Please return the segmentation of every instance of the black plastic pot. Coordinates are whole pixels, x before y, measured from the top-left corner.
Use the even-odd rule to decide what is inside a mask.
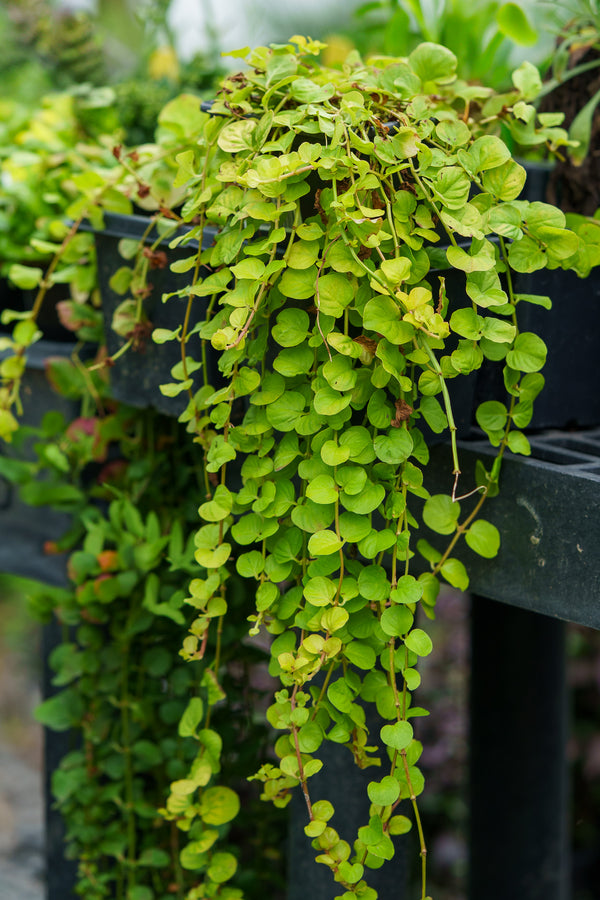
[[[69,299],[69,291],[66,285],[55,285],[49,289],[37,317],[37,321],[46,341],[65,343],[73,343],[74,334],[62,326],[57,311],[56,304],[62,300]],[[36,290],[24,290],[14,287],[6,279],[0,279],[0,312],[6,309],[14,310],[20,312],[30,311],[33,307],[36,295]],[[12,331],[12,324],[1,325],[1,331]]]
[[[27,505],[18,497],[18,489],[0,475],[0,571],[59,587],[67,585],[66,560],[64,555],[47,555],[44,551],[45,541],[59,538],[70,524],[70,515],[47,507],[38,508]],[[52,774],[61,759],[72,747],[71,735],[44,729],[44,778],[46,889],[49,900],[62,900],[74,896],[75,863],[64,858],[64,828],[62,818],[53,805],[50,785]],[[21,420],[24,425],[38,426],[46,412],[55,411],[62,412],[68,420],[77,415],[79,406],[53,392],[45,376],[44,363],[48,357],[69,356],[74,346],[59,342],[42,340],[30,348],[22,389],[23,413]],[[61,626],[54,620],[42,629],[42,695],[45,700],[56,692],[48,662],[51,652],[63,639]],[[17,452],[11,444],[0,447],[1,455],[22,459],[28,456],[28,449]],[[7,303],[8,309],[16,307]]]
[[[64,580],[64,557],[44,556],[43,547],[45,541],[61,534],[70,521],[66,514],[46,508],[40,517],[39,510],[25,504],[18,498],[18,490],[0,475],[0,532],[2,536],[0,543],[0,571],[57,584]],[[42,340],[30,348],[21,392],[23,411],[20,421],[25,425],[37,426],[48,411],[61,411],[67,419],[75,417],[79,411],[77,405],[62,397],[52,390],[46,378],[43,362],[50,357],[70,355],[73,345]],[[4,444],[0,449],[0,454],[7,457],[14,456],[16,452],[10,444]],[[18,455],[20,459],[26,454],[26,450]]]
[[[159,344],[153,343],[151,336],[137,347],[131,347],[120,356],[110,368],[111,392],[117,400],[138,408],[152,407],[165,415],[178,416],[187,404],[187,392],[175,397],[166,397],[160,390],[159,385],[173,382],[171,370],[181,359],[180,344],[176,341]],[[114,355],[126,344],[126,339],[118,335],[112,328],[113,315],[120,303],[126,298],[113,290],[110,285],[112,275],[128,262],[119,254],[119,242],[123,239],[142,241],[149,245],[157,240],[158,234],[154,228],[147,234],[148,219],[143,215],[106,214],[104,230],[95,232],[99,285],[101,293],[107,349],[110,356]],[[177,291],[188,283],[188,276],[171,272],[169,266],[173,261],[189,257],[191,248],[197,249],[198,243],[192,240],[182,248],[170,249],[168,245],[175,235],[160,241],[160,249],[167,254],[167,266],[152,269],[149,276],[149,294],[143,301],[146,314],[153,328],[174,330],[182,324],[187,300],[173,297],[163,303],[162,294]],[[195,298],[189,328],[204,318],[205,302],[204,298]],[[217,357],[209,347],[209,366],[211,383],[215,383]],[[205,230],[205,246],[209,246],[214,232]],[[200,376],[196,376],[195,389],[201,385]]]
[[[12,309],[21,310],[23,302],[22,291],[12,286],[6,278],[0,278],[0,313],[6,309]],[[7,326],[2,324],[2,330],[7,330]]]
[[[598,346],[600,338],[600,268],[595,268],[585,280],[571,271],[543,269],[530,274],[517,274],[513,276],[514,293],[547,296],[552,300],[552,310],[524,302],[519,304],[519,331],[533,332],[540,336],[548,348],[548,357],[542,373],[545,379],[545,387],[534,403],[533,417],[526,431],[533,432],[552,428],[573,429],[600,425],[600,392],[598,388]],[[547,191],[552,169],[550,163],[523,161],[528,174],[521,200],[548,202]],[[475,404],[490,399],[505,399],[500,366],[482,368],[477,381]]]
[[[513,280],[516,293],[547,295],[552,299],[552,310],[524,303],[519,304],[520,330],[534,332],[542,338],[548,349],[547,361],[542,373],[545,379],[545,387],[535,401],[533,417],[526,431],[535,431],[553,428],[580,428],[600,425],[600,397],[598,373],[598,359],[600,335],[600,272],[596,269],[584,280],[571,271],[545,269],[528,275],[519,275]],[[498,366],[482,369],[477,382],[476,403],[492,398],[501,399],[503,388],[501,373]]]

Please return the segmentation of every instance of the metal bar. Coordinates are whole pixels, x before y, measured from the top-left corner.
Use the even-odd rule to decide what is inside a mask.
[[[472,647],[470,717],[470,860],[470,900],[567,900],[569,867],[567,832],[567,772],[565,751],[567,735],[567,706],[564,622],[476,596],[472,597]]]
[[[463,543],[457,546],[455,555],[465,562],[470,578],[470,589],[479,595],[596,629],[600,629],[600,566],[598,562],[598,547],[600,539],[600,477],[598,467],[600,456],[590,453],[582,464],[579,451],[572,455],[572,464],[561,464],[534,457],[526,458],[507,454],[502,466],[499,495],[486,501],[481,514],[498,527],[502,537],[500,551],[494,559],[481,559]],[[493,456],[488,445],[466,442],[458,448],[462,474],[458,490],[467,492],[476,484],[475,463],[480,458],[489,470]],[[425,485],[432,492],[450,493],[453,479],[449,447],[440,445],[432,450],[433,476]],[[555,458],[556,448],[549,435],[548,441],[532,440],[533,450]],[[474,497],[461,503],[466,515],[478,498]],[[430,536],[424,528],[422,537],[428,537],[436,545],[440,544],[438,535]],[[596,449],[600,446],[596,431]],[[561,449],[564,453],[565,441],[564,435]]]

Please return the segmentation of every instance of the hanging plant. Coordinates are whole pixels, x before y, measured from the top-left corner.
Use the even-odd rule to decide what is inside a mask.
[[[182,857],[197,881],[182,897],[240,898],[242,877],[231,851],[219,849],[239,806],[230,785],[218,783],[216,716],[224,695],[223,633],[230,617],[232,579],[245,579],[250,636],[269,635],[271,675],[281,682],[265,715],[276,736],[273,756],[249,776],[261,782],[263,798],[283,808],[298,788],[306,801],[306,836],[343,900],[375,900],[368,875],[395,856],[397,836],[415,829],[421,860],[420,900],[427,898],[426,839],[417,799],[424,788],[416,721],[427,712],[418,705],[419,660],[433,650],[427,631],[441,581],[465,591],[470,582],[459,544],[484,557],[496,556],[501,535],[480,513],[496,491],[504,453],[530,453],[526,433],[536,395],[542,390],[546,347],[537,334],[518,330],[522,305],[550,306],[549,298],[516,292],[514,275],[562,267],[584,276],[600,259],[600,225],[586,220],[578,233],[566,227],[564,214],[548,204],[519,200],[526,176],[498,134],[529,135],[553,148],[569,143],[555,117],[538,120],[532,102],[541,86],[537,70],[526,62],[513,75],[514,90],[502,95],[458,80],[454,54],[440,45],[422,43],[405,59],[375,58],[367,65],[354,53],[340,70],[323,68],[315,59],[324,45],[296,36],[286,45],[240,52],[250,68],[225,80],[209,114],[186,115],[190,98],[171,104],[155,147],[115,150],[120,164],[103,183],[91,178],[73,209],[74,219],[90,214],[100,228],[99,206],[110,209],[116,195],[136,196],[155,208],[160,237],[150,251],[144,242],[114,274],[112,286],[124,296],[114,320],[126,341],[145,320],[140,274],[170,228],[180,258],[170,268],[180,276],[181,323],[174,329],[154,329],[155,342],[179,344],[182,356],[162,392],[188,401],[180,418],[204,462],[196,498],[201,522],[194,535],[196,572],[184,600],[195,612],[181,654],[194,665],[203,659],[208,674],[181,727],[197,739],[197,751],[186,772],[173,781],[162,815],[189,838]],[[313,793],[311,779],[322,767],[321,751],[328,741],[346,747],[359,768],[371,768],[369,819],[346,841],[330,800]],[[474,419],[498,452],[488,472],[480,462],[474,483],[462,483],[456,431],[455,386],[484,367],[500,367],[504,388],[474,410]],[[428,464],[431,441],[448,441],[447,493],[430,494]],[[10,436],[19,364],[4,370],[4,430]],[[12,359],[21,360],[31,337],[20,322]],[[210,355],[216,355],[222,384],[210,383]],[[375,708],[381,724],[368,730],[367,709]],[[93,364],[111,368],[116,357]]]

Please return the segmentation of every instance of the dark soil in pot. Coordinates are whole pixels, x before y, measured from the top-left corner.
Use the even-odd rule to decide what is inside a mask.
[[[568,157],[556,163],[550,177],[547,189],[547,200],[568,212],[593,215],[600,206],[600,116],[597,111],[593,119],[589,151],[581,166],[574,166]],[[540,106],[540,112],[554,112],[558,110],[564,112],[565,118],[562,127],[568,129],[577,115],[585,105],[600,89],[600,67],[586,71],[564,82],[545,97]],[[597,60],[600,64],[600,52],[591,48],[585,52],[575,49],[571,52],[569,68]]]
[[[144,299],[144,310],[150,325],[148,334],[116,359],[110,370],[111,390],[117,400],[138,408],[152,407],[167,415],[178,416],[188,404],[188,394],[183,393],[175,397],[163,396],[158,385],[172,382],[171,369],[182,359],[179,341],[170,341],[160,345],[153,342],[151,331],[157,328],[175,330],[183,320],[185,299],[172,297],[163,303],[162,294],[176,291],[187,283],[187,277],[171,272],[169,266],[173,261],[189,256],[193,242],[172,251],[168,246],[172,237],[164,239],[160,246],[166,255],[164,265],[152,269],[149,275],[149,294]],[[98,277],[102,300],[107,349],[110,356],[115,355],[127,341],[112,330],[113,313],[125,297],[112,289],[110,282],[112,275],[128,262],[119,254],[119,242],[123,239],[141,240],[146,233],[148,222],[147,217],[134,215],[105,214],[105,229],[95,233],[98,267]],[[190,328],[205,316],[205,305],[202,298],[195,298],[195,308],[190,323]],[[209,349],[209,363],[211,383],[215,384],[218,379],[216,355]],[[153,230],[145,238],[147,245],[156,240],[156,234]],[[198,389],[202,381],[195,377],[194,389]],[[210,233],[205,236],[208,246],[212,237]]]

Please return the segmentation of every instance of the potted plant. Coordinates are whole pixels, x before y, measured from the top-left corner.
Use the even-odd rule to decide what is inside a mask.
[[[453,551],[463,537],[470,551],[487,558],[496,555],[501,535],[479,513],[496,491],[504,452],[529,453],[526,429],[543,382],[546,347],[539,335],[520,327],[522,310],[546,300],[515,289],[515,277],[546,267],[586,273],[598,259],[597,222],[579,221],[568,229],[564,214],[547,204],[519,199],[527,176],[499,135],[528,128],[555,147],[569,140],[553,119],[536,119],[529,106],[540,86],[536,69],[525,63],[513,75],[513,90],[501,95],[457,79],[455,55],[443,46],[423,42],[405,58],[376,57],[367,65],[354,53],[340,69],[329,69],[316,61],[323,44],[297,36],[283,45],[241,52],[249,68],[225,79],[209,114],[185,115],[178,104],[163,117],[157,143],[135,150],[116,148],[116,170],[80,181],[81,193],[69,210],[76,224],[88,217],[100,231],[103,211],[124,195],[156,209],[137,247],[120,245],[129,262],[114,269],[112,287],[123,294],[116,321],[131,352],[138,324],[152,330],[144,308],[142,277],[169,228],[179,286],[168,291],[182,306],[178,325],[152,331],[156,343],[173,345],[180,356],[170,375],[159,375],[162,393],[185,400],[175,447],[188,440],[199,480],[179,485],[200,509],[191,552],[169,549],[169,518],[115,512],[99,532],[96,514],[81,515],[85,549],[72,563],[80,615],[111,622],[110,602],[127,590],[100,558],[109,539],[114,566],[147,574],[167,555],[172,569],[193,578],[170,617],[186,631],[180,654],[199,669],[178,732],[196,743],[188,764],[173,780],[161,813],[184,843],[179,861],[197,880],[185,897],[241,897],[243,874],[229,845],[238,804],[229,779],[227,752],[215,729],[229,669],[224,661],[229,639],[244,647],[246,640],[226,629],[234,609],[250,621],[250,639],[267,636],[270,674],[280,682],[265,717],[276,734],[275,753],[250,775],[262,786],[262,797],[283,809],[296,789],[303,795],[306,837],[343,900],[375,898],[370,876],[395,856],[398,836],[414,828],[421,862],[420,898],[427,898],[426,838],[417,800],[425,784],[419,764],[418,660],[432,651],[426,620],[433,616],[440,580],[466,590],[469,573]],[[169,442],[141,443],[123,422],[154,414],[127,410],[118,428],[103,397],[119,350],[66,372],[101,412],[64,437],[59,429],[42,455],[57,478],[70,478],[79,445],[102,463],[112,443],[133,441],[144,490],[124,489],[115,470],[103,483],[111,495],[162,505],[143,460],[171,452]],[[484,397],[474,417],[498,453],[488,472],[480,463],[474,484],[461,482],[452,386],[478,372],[484,363],[500,370],[503,394]],[[360,769],[370,769],[368,818],[355,832],[347,833],[329,798],[312,792],[325,746],[342,746]],[[8,439],[18,427],[14,412],[23,357],[37,330],[33,316],[18,325],[3,370],[1,433]],[[448,438],[446,492],[430,494],[428,465],[431,438]],[[146,898],[132,874],[140,864],[134,838],[126,856],[115,854],[131,898]],[[154,546],[130,560],[123,530]],[[170,602],[144,591],[143,608]],[[184,475],[189,462],[173,460],[173,480]],[[217,353],[220,383],[215,383],[208,354]],[[435,543],[422,537],[421,525],[438,535]],[[156,224],[160,232],[149,249],[147,239]]]

